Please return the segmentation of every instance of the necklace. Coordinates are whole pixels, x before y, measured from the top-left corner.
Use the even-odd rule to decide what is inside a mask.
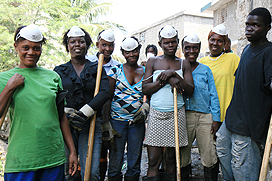
[[[209,54],[209,58],[210,60],[215,61],[219,59],[225,52],[222,52],[216,59],[212,59],[210,56],[212,54]]]

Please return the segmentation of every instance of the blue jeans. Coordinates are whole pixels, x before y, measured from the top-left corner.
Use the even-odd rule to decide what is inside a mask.
[[[110,149],[109,159],[109,163],[108,176],[112,177],[121,175],[122,173],[121,171],[123,163],[124,153],[126,142],[127,144],[127,170],[125,175],[128,176],[136,176],[140,175],[140,168],[142,149],[142,145],[144,137],[145,131],[145,124],[144,122],[139,124],[133,124],[129,125],[129,122],[125,121],[121,121],[113,120],[111,119],[112,128],[116,131],[121,134],[120,138],[115,137],[115,142],[117,149],[116,151],[112,149]]]
[[[221,164],[221,168],[223,173],[223,177],[225,181],[231,181],[235,180],[240,181],[255,181],[259,179],[259,177],[261,162],[260,150],[257,143],[251,139],[251,137],[244,136],[236,134],[230,131],[226,128],[225,121],[221,126],[219,130],[216,134],[217,138],[216,143],[216,147],[219,159]]]
[[[64,168],[64,164],[62,164],[62,165],[50,168],[41,169],[34,171],[23,172],[5,173],[4,176],[4,180],[7,181],[65,181]]]
[[[82,180],[84,180],[85,169],[87,153],[90,124],[90,119],[84,124],[84,128],[80,131],[75,130],[74,128],[70,127],[70,129],[75,146],[77,153],[78,154],[80,159],[81,173]],[[100,170],[99,166],[100,162],[100,156],[102,143],[102,139],[101,122],[100,118],[97,118],[95,124],[95,130],[93,146],[91,169],[90,181],[100,181]],[[66,173],[65,171],[66,179],[67,181],[71,181],[75,180],[75,175],[73,176],[69,175],[69,162],[67,162],[66,165]],[[67,147],[65,145],[66,157],[68,161],[69,159],[69,151]]]

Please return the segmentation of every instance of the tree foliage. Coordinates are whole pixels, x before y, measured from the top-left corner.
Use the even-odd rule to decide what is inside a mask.
[[[64,33],[66,31],[73,26],[78,26],[88,31],[93,39],[98,33],[100,31],[108,28],[124,30],[123,26],[106,21],[102,22],[98,22],[99,17],[110,13],[112,5],[111,3],[98,3],[94,0],[0,0],[0,65],[1,71],[5,71],[16,66],[19,61],[13,46],[13,39],[15,30],[21,25],[36,24],[40,27],[44,35],[48,39],[47,44],[43,48],[43,52],[38,65],[48,68],[52,68],[56,65],[68,61],[69,57],[65,50],[64,46],[61,45],[61,40]]]

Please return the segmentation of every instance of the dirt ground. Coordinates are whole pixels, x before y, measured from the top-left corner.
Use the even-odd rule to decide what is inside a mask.
[[[192,170],[192,174],[190,178],[190,181],[203,181],[204,179],[204,174],[203,167],[201,163],[199,153],[197,148],[192,148],[192,155],[191,153],[192,159],[192,166],[191,164]],[[141,181],[143,176],[146,176],[147,173],[148,163],[147,148],[145,147],[143,147],[142,151],[141,168],[140,181]],[[223,181],[222,173],[220,172],[218,177],[218,181]],[[124,169],[123,172],[124,175],[126,169]]]
[[[199,153],[197,148],[192,148],[192,155],[191,153],[192,159],[192,165],[191,163],[192,170],[192,174],[190,180],[191,181],[203,181],[204,179],[204,174],[203,167],[201,163]],[[141,177],[145,176],[147,174],[148,162],[147,151],[146,147],[143,147],[142,155],[141,170]],[[223,181],[223,178],[221,172],[219,174],[218,181]]]
[[[204,177],[203,168],[201,164],[199,155],[198,150],[197,148],[192,148],[192,176],[190,180],[193,181],[203,181],[204,179]],[[141,178],[147,174],[148,163],[147,148],[143,146],[142,153],[141,170],[141,174],[140,181],[142,180]],[[6,156],[7,146],[6,142],[5,142],[0,139],[0,157],[3,158]],[[218,181],[224,180],[222,179],[222,175],[220,172]],[[2,174],[1,172],[0,181],[4,181]],[[124,167],[123,173],[125,173],[126,168]],[[3,161],[2,160],[2,165],[3,165]],[[107,180],[107,179],[108,178],[104,179]],[[3,160],[5,159],[1,159]]]

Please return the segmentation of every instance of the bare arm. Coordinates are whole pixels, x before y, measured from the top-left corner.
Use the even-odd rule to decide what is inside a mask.
[[[191,69],[190,63],[186,60],[183,60],[183,73],[184,79],[182,80],[181,81],[182,86],[184,90],[184,93],[189,96],[191,96],[193,94],[194,90],[194,85]]]
[[[67,146],[70,152],[69,161],[69,174],[73,175],[72,176],[76,173],[78,165],[78,161],[76,152],[73,140],[70,132],[69,125],[68,121],[66,117],[66,114],[64,114],[62,120],[60,120],[60,126],[65,143]]]
[[[12,96],[14,92],[16,89],[17,88],[24,84],[24,80],[25,78],[21,75],[17,73],[16,73],[9,79],[5,87],[1,93],[0,94],[0,116],[1,118],[3,114],[5,109],[8,105],[7,105],[9,100]]]
[[[147,63],[146,66],[146,70],[143,81],[142,86],[142,90],[144,95],[151,95],[156,92],[162,87],[165,85],[157,79],[157,81],[155,82],[153,82],[153,77],[152,77],[154,69],[153,71],[153,68],[154,62],[157,60],[153,58],[150,58]]]
[[[168,82],[172,87],[173,90],[174,86],[177,90],[178,94],[183,94],[183,92],[189,96],[193,94],[194,88],[194,84],[192,76],[190,63],[186,60],[184,60],[183,63],[183,79],[176,71],[172,70],[168,70],[170,75],[171,72],[172,76],[169,78]]]
[[[109,121],[111,106],[112,99],[114,94],[115,84],[116,84],[116,80],[110,77],[108,77],[109,81],[110,89],[110,99],[104,104],[103,109],[103,123],[105,123]]]

